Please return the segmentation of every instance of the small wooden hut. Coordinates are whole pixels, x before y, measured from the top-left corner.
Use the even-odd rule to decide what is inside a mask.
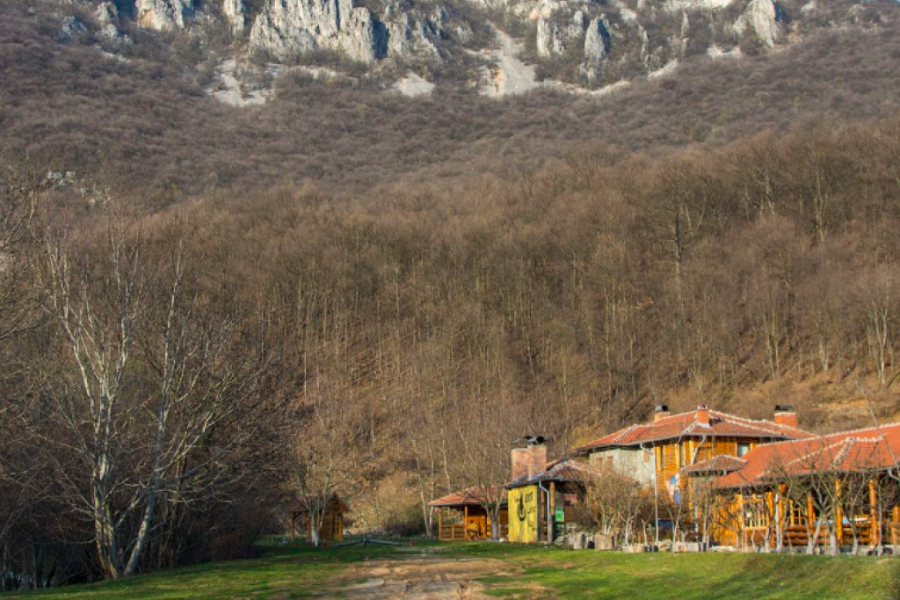
[[[342,541],[344,532],[344,515],[350,511],[349,507],[338,494],[334,493],[325,501],[324,514],[319,535],[320,540],[328,542]],[[312,521],[310,517],[311,507],[315,507],[317,503],[322,502],[321,498],[314,496],[307,496],[298,499],[291,503],[288,510],[290,515],[291,529],[291,540],[295,539],[302,531],[307,541],[312,540]]]
[[[453,493],[428,504],[438,513],[438,538],[442,541],[466,541],[490,539],[493,533],[493,524],[490,516],[485,508],[482,493],[473,489]],[[499,513],[499,537],[506,537],[508,533],[508,511],[504,500]],[[495,490],[495,493],[503,493],[503,490]]]
[[[527,473],[516,478],[507,484],[509,505],[512,511],[509,523],[509,541],[515,543],[525,543],[552,542],[565,532],[568,525],[574,521],[575,511],[584,495],[586,481],[597,474],[593,468],[565,458],[546,465],[546,470],[538,473]]]

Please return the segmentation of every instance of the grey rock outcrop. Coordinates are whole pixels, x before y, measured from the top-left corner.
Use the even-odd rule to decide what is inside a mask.
[[[183,29],[188,21],[194,14],[194,0],[136,0],[135,4],[136,20],[138,25],[143,28],[159,31],[169,31],[177,29]]]
[[[743,36],[748,29],[753,31],[760,43],[767,48],[772,48],[782,35],[778,5],[772,0],[751,0],[744,12],[735,23],[734,30],[738,36]]]
[[[538,20],[537,24],[536,41],[536,50],[538,55],[542,57],[548,57],[553,55],[562,53],[563,49],[558,38],[558,26],[547,17],[541,15]]]
[[[250,37],[251,50],[265,52],[278,59],[283,60],[316,49],[331,49],[345,52],[351,59],[372,63],[384,50],[384,37],[367,8],[353,8],[351,0],[269,0],[253,25]]]
[[[116,5],[110,1],[106,1],[97,5],[94,14],[94,20],[98,28],[99,38],[109,46],[116,46],[120,47],[132,44],[131,38],[121,32],[118,25],[119,21],[119,14]]]
[[[438,51],[430,39],[438,34],[441,23],[447,20],[446,9],[442,8],[436,11],[434,21],[423,19],[417,19],[415,15],[403,11],[399,4],[393,2],[386,7],[382,18],[387,30],[387,54],[396,57],[407,57],[415,55],[435,58],[439,57]]]
[[[246,8],[243,0],[222,0],[222,4],[221,9],[223,14],[231,26],[233,34],[237,35],[243,32],[246,26]]]
[[[86,31],[86,27],[75,16],[66,16],[63,20],[61,28],[58,35],[58,39],[61,41],[68,41],[78,34]]]
[[[583,12],[579,9],[564,26],[554,21],[552,13],[548,15],[542,14],[538,17],[537,25],[536,48],[538,55],[542,57],[558,56],[564,54],[568,48],[579,41],[584,37],[586,26],[588,22]]]
[[[585,37],[584,50],[584,56],[585,64],[589,66],[595,66],[600,64],[607,58],[611,44],[611,35],[609,31],[608,24],[601,16],[590,21]]]
[[[284,60],[317,49],[329,49],[345,53],[351,59],[368,63],[387,56],[402,58],[412,56],[429,59],[440,59],[440,54],[433,41],[444,33],[443,26],[450,18],[446,8],[438,7],[429,18],[419,12],[405,9],[397,2],[389,2],[380,17],[363,7],[354,7],[351,0],[269,0],[253,25],[250,37],[251,50],[264,52],[278,60]]]

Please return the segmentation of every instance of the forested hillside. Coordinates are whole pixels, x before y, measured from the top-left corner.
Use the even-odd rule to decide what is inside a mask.
[[[131,557],[151,495],[162,520],[146,541],[141,569],[235,552],[235,541],[266,526],[265,508],[278,509],[280,495],[326,479],[353,497],[358,527],[416,529],[429,521],[425,502],[459,486],[503,479],[510,443],[524,432],[541,432],[559,454],[600,431],[646,418],[654,402],[686,409],[700,402],[756,417],[767,416],[776,402],[796,404],[803,426],[818,431],[868,422],[861,399],[869,399],[882,419],[894,418],[900,253],[900,117],[852,125],[818,122],[795,127],[787,134],[764,133],[715,149],[691,149],[653,158],[600,146],[535,171],[473,177],[455,186],[400,184],[342,196],[287,187],[250,195],[219,191],[160,212],[135,211],[123,197],[99,202],[72,221],[79,190],[64,183],[5,179],[5,206],[3,458],[3,532],[7,544],[70,559],[88,548],[71,542],[93,540],[97,485],[108,493],[104,506],[126,544],[114,552]],[[96,448],[108,453],[108,479],[96,479]],[[212,545],[204,532],[220,531]]]

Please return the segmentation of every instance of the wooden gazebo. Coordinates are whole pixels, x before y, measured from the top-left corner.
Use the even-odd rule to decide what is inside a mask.
[[[344,532],[344,515],[350,511],[349,507],[338,494],[334,493],[329,497],[325,503],[322,525],[319,535],[321,541],[342,541]],[[288,510],[290,517],[291,537],[293,541],[302,530],[308,542],[312,538],[312,521],[310,517],[310,508],[315,506],[321,499],[315,496],[305,496],[297,499],[290,504]]]
[[[438,513],[438,538],[442,541],[467,541],[488,539],[492,537],[494,525],[484,505],[482,492],[472,489],[453,493],[428,504]],[[500,537],[508,536],[508,513],[505,500],[500,508],[499,517]],[[495,490],[495,493],[503,493],[503,490]]]

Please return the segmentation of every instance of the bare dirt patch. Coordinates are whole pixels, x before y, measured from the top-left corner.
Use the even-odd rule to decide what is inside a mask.
[[[423,557],[410,557],[409,559],[397,561],[376,561],[354,565],[341,575],[316,589],[307,591],[308,597],[327,599],[336,598],[355,600],[402,599],[407,600],[486,600],[487,596],[483,593],[484,587],[475,580],[484,577],[510,575],[509,565],[497,560],[446,559]]]

